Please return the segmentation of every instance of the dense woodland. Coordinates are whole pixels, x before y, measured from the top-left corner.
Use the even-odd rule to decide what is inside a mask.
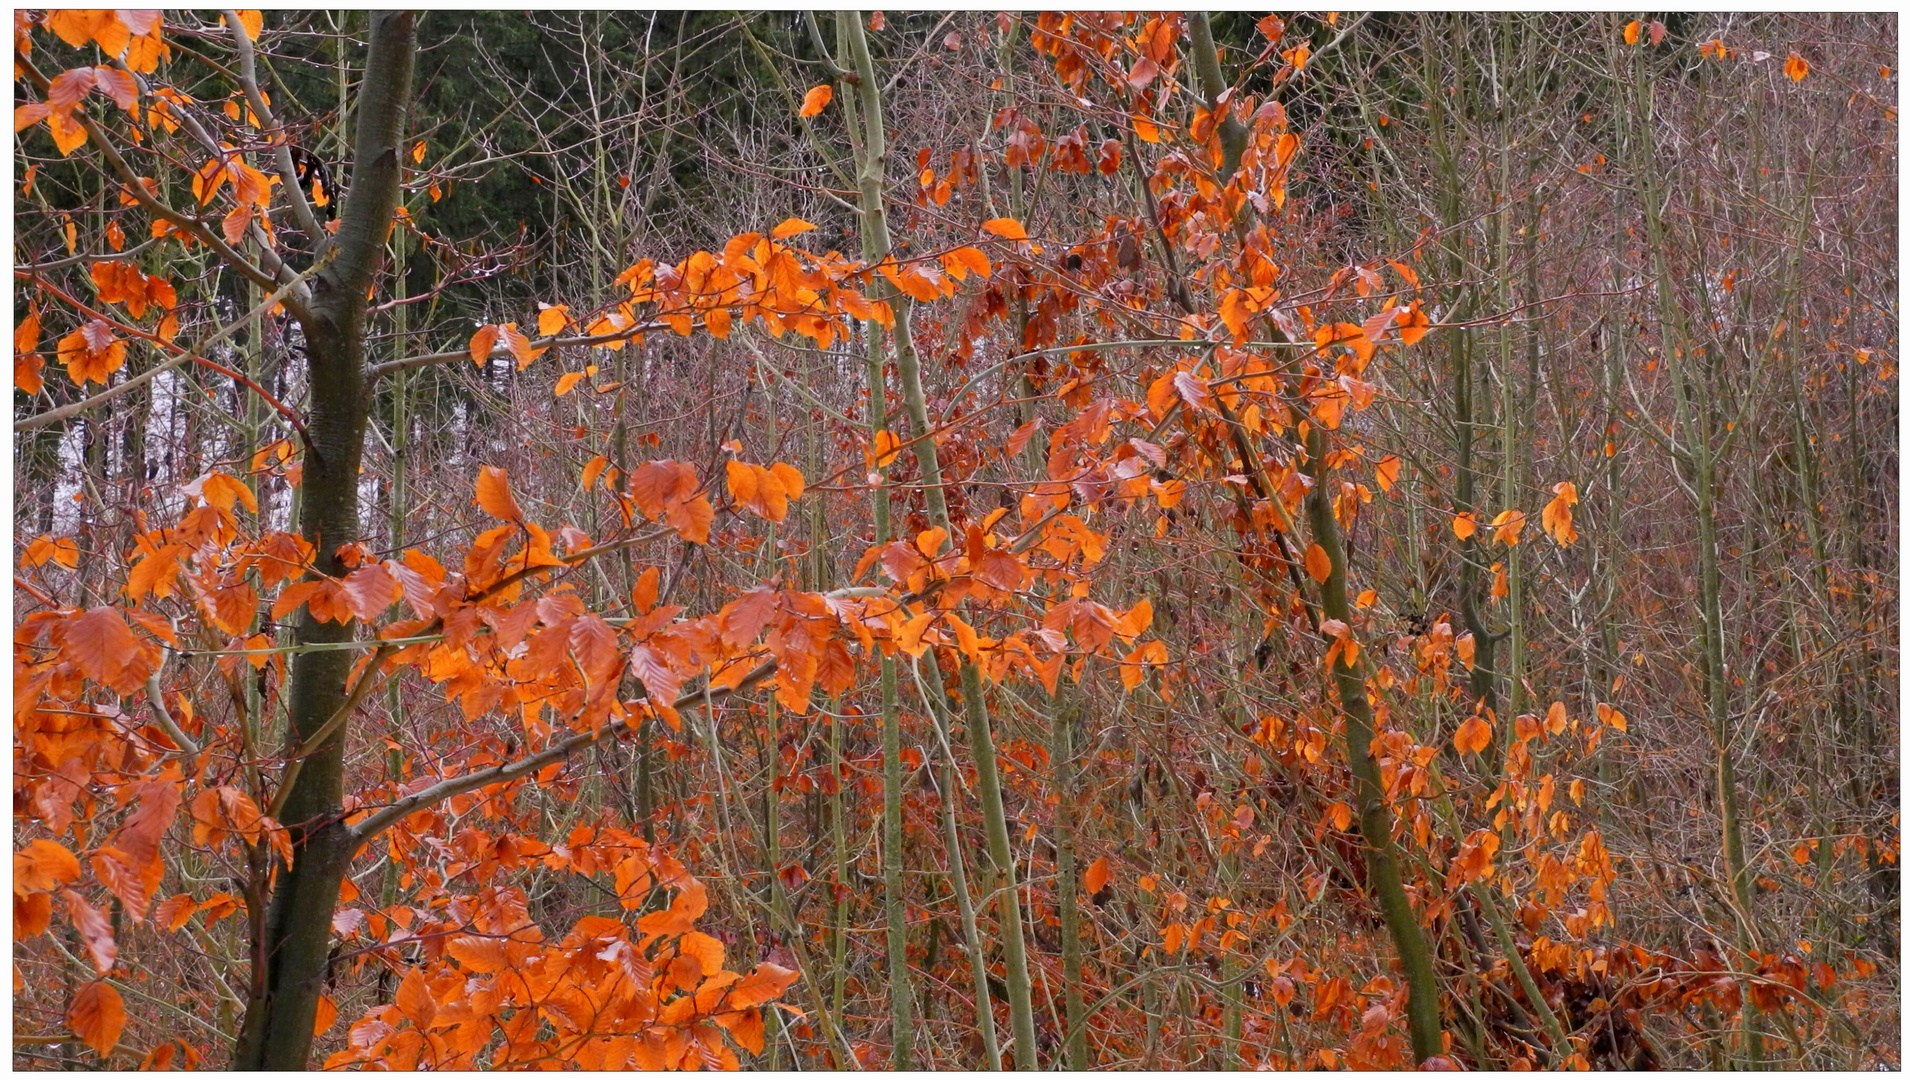
[[[14,20],[14,1063],[15,1068],[1864,1069],[1899,1067],[1897,22],[1894,16],[1426,14],[17,11]]]

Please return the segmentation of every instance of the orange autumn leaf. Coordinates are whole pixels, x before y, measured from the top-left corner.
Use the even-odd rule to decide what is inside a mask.
[[[1011,240],[1026,240],[1028,235],[1020,220],[1004,217],[992,219],[983,223],[982,228],[985,232]]]
[[[14,899],[14,936],[17,943],[45,932],[51,924],[52,902],[50,894],[44,893],[21,894],[16,892]]]
[[[101,35],[111,36],[114,32],[113,26],[117,21],[114,11],[95,9],[60,9],[46,12],[42,24],[70,47],[78,48],[93,42]]]
[[[14,344],[15,383],[16,388],[30,395],[38,394],[43,387],[42,371],[45,361],[38,351],[40,328],[40,319],[37,311],[30,311],[16,329]]]
[[[497,519],[522,523],[524,514],[516,502],[509,485],[508,475],[504,469],[493,466],[486,466],[481,469],[476,485],[475,503],[487,514]]]
[[[340,583],[344,603],[354,617],[362,621],[370,621],[397,603],[402,596],[402,588],[398,580],[381,564],[371,564],[361,567],[346,576]]]
[[[780,240],[816,229],[816,225],[797,217],[791,217],[786,219],[773,228],[770,235],[775,239]]]
[[[14,887],[16,894],[50,892],[62,884],[77,880],[81,872],[77,858],[64,846],[54,841],[41,839],[34,841],[24,849],[15,852],[13,857]]]
[[[239,9],[236,13],[240,23],[249,39],[257,41],[262,33],[263,25],[263,18],[261,10]]]
[[[1111,875],[1107,858],[1103,856],[1095,860],[1084,872],[1082,882],[1084,891],[1091,896],[1100,892],[1108,885]]]
[[[637,929],[645,933],[663,935],[682,934],[691,930],[695,922],[708,908],[708,888],[697,879],[685,877],[676,883],[676,890],[667,910],[651,912],[637,919]]]
[[[658,568],[654,566],[644,568],[632,590],[632,601],[639,613],[646,614],[654,607],[657,601],[660,576]]]
[[[833,98],[833,88],[828,84],[820,84],[809,89],[804,96],[799,112],[799,116],[806,118],[820,114]]]
[[[971,566],[970,571],[976,579],[991,588],[1001,592],[1015,592],[1022,586],[1027,571],[1021,560],[1009,552],[999,549],[988,549],[982,553],[980,559]]]
[[[586,491],[592,488],[609,467],[608,459],[603,455],[599,454],[592,457],[583,470],[580,476],[580,488]]]
[[[979,249],[971,246],[957,247],[941,256],[941,262],[948,275],[956,280],[964,280],[970,272],[986,280],[992,274],[992,265],[986,254]]]
[[[915,547],[923,556],[932,559],[939,555],[948,539],[948,531],[938,526],[919,532],[915,539]]]
[[[1205,381],[1190,371],[1183,370],[1175,373],[1172,378],[1172,386],[1189,406],[1201,411],[1208,412],[1213,411],[1213,393]]]
[[[65,889],[63,894],[73,926],[86,950],[87,956],[101,976],[110,973],[117,961],[118,949],[110,918],[72,889]]]
[[[105,606],[91,609],[72,618],[66,625],[64,637],[66,654],[81,674],[95,682],[123,693],[131,691],[143,681],[143,672],[131,670],[137,667],[134,661],[140,642],[117,609]]]
[[[541,348],[533,347],[529,338],[513,322],[503,324],[499,329],[502,337],[509,351],[517,361],[518,370],[524,370],[538,357],[548,350],[548,346]]]
[[[927,650],[928,642],[924,641],[924,637],[935,617],[934,612],[923,612],[910,618],[894,632],[893,639],[897,647],[912,657],[919,657]]]
[[[802,473],[794,467],[782,462],[774,462],[768,468],[769,473],[781,482],[789,500],[799,499],[805,489],[806,482]]]
[[[757,499],[757,473],[748,464],[731,458],[726,464],[726,478],[727,488],[733,500],[741,506],[751,503]]]
[[[1628,732],[1628,722],[1624,713],[1606,703],[1598,703],[1595,710],[1600,722],[1622,733]]]
[[[427,985],[422,967],[412,966],[401,981],[394,996],[394,1002],[399,1013],[420,1029],[428,1028],[438,1011],[437,1004]]]
[[[174,932],[186,925],[190,918],[198,910],[198,905],[188,894],[179,893],[159,903],[152,909],[151,916],[154,925],[163,931]]]
[[[108,383],[112,375],[124,366],[127,354],[126,342],[116,338],[108,324],[101,320],[94,320],[62,338],[58,344],[58,358],[67,369],[69,376],[76,385],[84,386],[88,382]]]
[[[1555,700],[1548,708],[1545,719],[1545,729],[1548,734],[1556,736],[1564,732],[1568,726],[1569,720],[1564,704]]]
[[[446,953],[467,971],[483,974],[493,973],[508,968],[510,962],[504,943],[494,938],[472,935],[463,935],[451,939],[446,945]]]
[[[1275,158],[1278,166],[1283,167],[1287,165],[1297,153],[1301,146],[1301,139],[1292,132],[1285,132],[1280,135],[1275,144]]]
[[[771,963],[761,963],[735,985],[729,996],[730,1005],[739,1009],[754,1008],[777,998],[798,979],[798,973]]]
[[[709,540],[709,528],[714,519],[714,510],[706,497],[699,496],[693,500],[672,504],[665,512],[666,522],[686,540],[692,543],[707,544]]]
[[[1468,511],[1455,515],[1450,525],[1454,533],[1460,540],[1467,540],[1475,534],[1477,526],[1476,520],[1472,512]]]
[[[1170,955],[1178,953],[1186,940],[1186,929],[1181,923],[1175,922],[1166,926],[1163,933],[1161,948]]]
[[[1318,543],[1311,544],[1305,555],[1305,566],[1310,576],[1317,582],[1324,583],[1332,573],[1332,563],[1326,551]]]
[[[726,463],[727,487],[735,504],[769,520],[779,522],[786,518],[788,501],[800,496],[804,481],[800,472],[781,462],[769,468],[732,459]]]
[[[1554,498],[1542,509],[1541,518],[1543,530],[1561,547],[1570,546],[1578,538],[1573,523],[1572,506],[1576,505],[1578,498],[1575,485],[1567,480],[1553,486]]]
[[[97,83],[96,68],[81,67],[64,71],[53,77],[48,86],[46,107],[53,115],[69,115],[94,88]],[[20,115],[16,112],[16,127],[19,123]]]
[[[705,977],[719,973],[723,967],[725,952],[722,942],[709,935],[693,931],[681,936],[678,940],[679,954],[695,959]]]
[[[20,566],[35,567],[44,565],[49,561],[68,570],[76,569],[79,561],[79,550],[76,541],[70,537],[41,536],[30,542],[20,558]]]
[[[1383,492],[1390,492],[1397,481],[1401,466],[1400,458],[1396,455],[1389,455],[1379,462],[1375,469],[1375,479]]]
[[[1462,844],[1450,867],[1446,883],[1448,888],[1471,882],[1490,879],[1494,873],[1493,859],[1499,849],[1501,841],[1498,832],[1487,829],[1479,829],[1470,834]]]
[[[211,472],[200,482],[199,493],[207,503],[222,510],[231,511],[238,505],[243,505],[248,512],[256,514],[258,510],[257,499],[251,488],[241,480],[221,472]]]
[[[1453,735],[1453,746],[1462,753],[1480,754],[1491,742],[1492,734],[1490,726],[1481,717],[1474,715],[1461,724]]]
[[[1430,318],[1420,309],[1418,301],[1414,301],[1412,305],[1398,314],[1396,329],[1402,343],[1409,346],[1414,345],[1424,338],[1431,328]]]
[[[1520,534],[1526,520],[1525,513],[1515,509],[1508,509],[1495,516],[1491,524],[1494,531],[1493,541],[1514,547],[1518,542]]]
[[[123,1001],[118,991],[103,979],[88,984],[76,994],[67,1015],[68,1025],[83,1042],[103,1057],[110,1054],[118,1042],[125,1025]]]
[[[475,365],[482,367],[489,359],[498,341],[500,328],[495,325],[485,325],[475,332],[469,343],[469,353]]]
[[[1153,613],[1153,605],[1149,599],[1143,597],[1115,621],[1115,634],[1130,641],[1144,633],[1152,625]]]

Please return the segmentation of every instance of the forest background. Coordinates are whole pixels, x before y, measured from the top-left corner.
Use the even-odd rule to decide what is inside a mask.
[[[14,1065],[19,1068],[177,1067],[1352,1068],[1896,1068],[1899,1064],[1897,26],[1894,15],[103,12],[15,13]]]

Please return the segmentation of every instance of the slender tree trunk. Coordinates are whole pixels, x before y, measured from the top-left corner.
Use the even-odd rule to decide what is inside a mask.
[[[1460,603],[1463,626],[1473,636],[1474,656],[1468,679],[1469,704],[1483,714],[1496,714],[1498,709],[1496,647],[1500,638],[1491,631],[1483,609],[1487,598],[1486,571],[1488,560],[1483,534],[1477,531],[1460,541]],[[1451,365],[1451,404],[1455,443],[1453,511],[1457,514],[1478,514],[1479,467],[1474,457],[1481,427],[1486,425],[1475,400],[1474,334],[1460,332],[1447,339]],[[1441,224],[1454,232],[1445,244],[1445,274],[1450,281],[1466,281],[1465,233],[1459,227],[1468,215],[1462,204],[1462,179],[1451,125],[1454,117],[1462,116],[1469,100],[1462,86],[1452,96],[1430,95],[1433,114],[1428,120],[1434,139],[1433,153],[1441,181]],[[1475,300],[1475,287],[1461,284],[1453,301],[1453,321],[1464,322],[1471,318]],[[1439,36],[1429,27],[1422,27],[1422,40],[1430,42]],[[1496,743],[1489,751],[1488,767],[1496,770]],[[1426,86],[1442,85],[1439,79],[1428,70]],[[1436,52],[1427,49],[1429,63]]]
[[[882,840],[883,900],[890,988],[890,1021],[892,1029],[891,1069],[909,1071],[913,1061],[913,997],[907,957],[907,909],[902,877],[905,836],[903,828],[901,738],[895,657],[885,654],[880,659],[880,683],[882,719],[883,785]],[[873,321],[865,325],[869,343],[868,377],[871,440],[888,430],[883,370],[882,327]],[[892,539],[887,482],[871,491],[876,544],[885,544]]]
[[[1228,87],[1220,64],[1207,13],[1202,11],[1188,13],[1188,26],[1192,56],[1201,91],[1209,110],[1218,110],[1220,96]],[[1218,127],[1223,156],[1218,171],[1218,178],[1222,184],[1228,183],[1237,170],[1248,143],[1249,129],[1230,112]]]
[[[1070,1071],[1085,1071],[1088,1067],[1085,1008],[1082,992],[1082,968],[1081,925],[1078,891],[1078,831],[1074,796],[1077,747],[1074,743],[1074,727],[1081,706],[1078,700],[1056,709],[1053,719],[1053,762],[1057,799],[1055,810],[1056,879],[1055,898],[1060,926],[1063,967],[1062,976],[1066,1015],[1065,1064]]]
[[[319,571],[336,576],[344,570],[335,551],[359,535],[358,477],[370,404],[364,349],[367,293],[379,268],[400,190],[399,147],[404,134],[416,49],[416,16],[408,12],[379,12],[371,17],[370,47],[358,100],[358,125],[352,182],[339,223],[337,259],[314,280],[310,318],[305,324],[311,392],[301,522]],[[282,821],[291,830],[295,854],[291,865],[281,868],[253,961],[264,966],[264,978],[256,979],[232,1063],[236,1069],[304,1069],[327,965],[331,923],[341,882],[357,845],[342,819],[344,755],[349,727],[343,728],[304,762],[283,804]],[[345,703],[353,655],[344,649],[300,652],[294,661],[289,696],[292,746],[323,728]],[[355,628],[339,623],[317,623],[302,611],[295,631],[299,645],[347,641]]]
[[[1415,1059],[1422,1062],[1443,1052],[1438,986],[1425,933],[1413,911],[1402,882],[1398,849],[1391,833],[1395,815],[1386,802],[1383,783],[1369,747],[1374,735],[1372,707],[1367,698],[1363,663],[1348,664],[1336,654],[1333,664],[1335,687],[1343,715],[1346,753],[1354,779],[1354,791],[1360,832],[1366,846],[1368,880],[1398,954],[1408,993],[1408,1026]],[[1314,426],[1307,439],[1308,467],[1314,481],[1305,502],[1312,536],[1329,558],[1330,571],[1321,588],[1322,610],[1326,618],[1351,625],[1352,615],[1347,597],[1345,552],[1325,475],[1326,440],[1323,431]]]
[[[1015,1060],[1020,1069],[1034,1069],[1037,1064],[1031,987],[1021,918],[1019,892],[1008,834],[990,721],[983,700],[980,674],[973,664],[963,661],[959,673],[971,747],[976,764],[988,850],[1000,878],[996,905],[1007,969],[1008,1000],[1015,1033]],[[858,11],[840,14],[852,63],[858,76],[863,135],[858,151],[858,177],[866,257],[877,259],[888,256],[890,245],[884,201],[886,136],[878,82]],[[931,523],[953,536],[942,485],[942,474],[920,378],[919,362],[910,333],[908,297],[898,293],[890,297],[895,319],[894,345]]]
[[[1660,360],[1669,367],[1673,385],[1673,463],[1693,493],[1697,520],[1699,665],[1705,713],[1713,741],[1724,859],[1738,947],[1749,965],[1759,950],[1749,869],[1742,836],[1728,673],[1725,667],[1721,560],[1717,530],[1719,429],[1714,392],[1716,381],[1692,355],[1692,342],[1674,288],[1668,252],[1670,243],[1664,220],[1666,177],[1660,172],[1653,132],[1653,87],[1642,61],[1634,57],[1628,83],[1634,104],[1635,166],[1647,248],[1656,282],[1660,337]],[[1747,992],[1742,1010],[1744,1064],[1753,1069],[1764,1067],[1760,1011]]]
[[[944,837],[949,865],[949,881],[963,927],[965,947],[970,964],[975,996],[976,1025],[989,1071],[1001,1071],[1001,1059],[986,961],[986,951],[981,941],[975,910],[967,882],[966,863],[956,817],[955,798],[960,781],[959,768],[951,753],[944,764],[940,783]],[[934,668],[931,656],[929,665],[935,684],[926,695],[944,746],[953,746],[948,704],[942,696],[939,673]]]
[[[900,718],[896,660],[885,652],[880,658],[880,689],[882,706],[883,802],[881,838],[884,912],[892,1047],[890,1067],[897,1072],[913,1068],[914,1027],[912,978],[907,959],[907,904],[903,881],[904,833]],[[870,437],[873,445],[889,430],[882,324],[872,319],[864,324],[868,350],[866,365]],[[885,474],[883,484],[872,488],[871,497],[875,543],[884,545],[892,539],[890,495]],[[872,260],[877,237],[867,206],[863,208],[863,254]],[[973,919],[966,902],[966,881],[958,881],[963,899],[965,925]],[[838,25],[838,43],[847,39],[848,27]],[[854,98],[845,96],[844,109],[855,109]],[[991,1031],[988,1039],[992,1061],[994,1041]],[[960,875],[959,862],[954,873]]]

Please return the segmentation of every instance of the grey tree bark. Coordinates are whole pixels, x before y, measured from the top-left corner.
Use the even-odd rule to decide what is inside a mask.
[[[366,297],[381,266],[400,191],[400,151],[411,94],[416,48],[416,14],[380,11],[370,17],[370,48],[357,102],[357,132],[350,188],[342,207],[333,262],[312,280],[310,305],[299,320],[306,340],[311,397],[300,531],[315,549],[315,566],[326,575],[344,572],[336,551],[360,532],[358,478],[371,402],[365,348]],[[359,842],[343,821],[343,765],[349,725],[343,725],[302,764],[283,799],[281,819],[293,836],[294,861],[278,870],[277,883],[252,956],[255,967],[245,1018],[231,1064],[239,1070],[305,1069],[326,970],[331,924],[342,879]],[[289,743],[297,747],[325,726],[346,703],[353,654],[335,649],[300,652],[291,667]],[[301,611],[294,633],[300,645],[346,641],[354,631],[346,624],[317,622]]]

